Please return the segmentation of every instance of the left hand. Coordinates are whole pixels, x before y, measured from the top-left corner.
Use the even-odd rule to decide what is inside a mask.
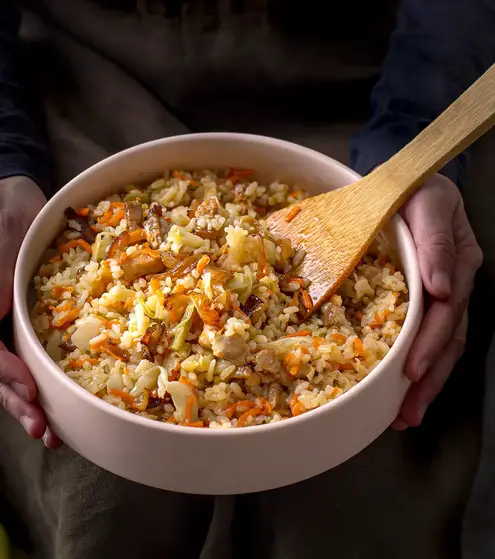
[[[482,263],[482,254],[467,218],[461,194],[453,182],[441,175],[436,175],[421,188],[404,207],[401,213],[411,230],[416,246],[423,283],[427,293],[426,311],[420,331],[410,351],[406,365],[406,375],[412,383],[398,417],[392,425],[397,431],[420,425],[427,408],[442,389],[457,361],[464,351],[467,326],[467,306],[474,282],[475,275]]]

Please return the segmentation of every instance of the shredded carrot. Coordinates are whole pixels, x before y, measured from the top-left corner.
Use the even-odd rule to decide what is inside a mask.
[[[284,338],[300,337],[304,337],[312,335],[310,330],[301,330],[291,334],[285,335]]]
[[[109,208],[102,216],[97,219],[98,223],[105,224],[111,220],[113,215],[113,210],[117,208],[121,208],[125,205],[121,202],[112,202]],[[124,217],[124,213],[122,211],[122,217]]]
[[[71,240],[66,243],[62,244],[58,247],[59,252],[62,253],[68,252],[71,248],[75,248],[79,245],[78,244],[77,240]]]
[[[52,321],[52,327],[57,328],[63,328],[67,327],[70,323],[74,321],[78,318],[80,313],[80,309],[76,308],[68,312],[68,313],[56,320]]]
[[[192,409],[197,400],[195,395],[192,394],[187,398],[186,403],[185,416],[185,420],[188,424],[191,420],[192,412]]]
[[[364,346],[362,340],[358,338],[356,338],[353,343],[355,353],[359,356],[364,354]]]
[[[83,239],[78,239],[76,244],[91,255],[92,253],[92,248],[90,244],[86,241]]]
[[[293,416],[297,416],[303,413],[304,409],[301,403],[298,401],[297,396],[293,396],[290,400],[289,403],[289,407]]]
[[[241,400],[234,403],[228,407],[224,411],[224,416],[231,419],[237,411],[242,411],[244,408],[249,409],[255,406],[255,400]]]
[[[257,205],[256,206],[255,204],[254,209],[259,215],[264,216],[266,215],[267,211],[267,210],[265,207]]]
[[[353,364],[351,363],[344,363],[338,365],[338,369],[341,371],[348,370],[355,370]]]
[[[327,341],[323,338],[319,337],[313,337],[312,342],[312,344],[313,348],[318,349],[320,345],[324,344]]]
[[[58,299],[59,298],[63,295],[63,293],[67,292],[71,293],[75,287],[71,286],[56,286],[52,288],[52,293],[54,298]]]
[[[108,338],[104,337],[102,339],[97,341],[97,342],[90,343],[90,349],[93,350],[99,349],[100,347],[104,346]]]
[[[87,217],[89,215],[90,209],[87,207],[83,207],[78,209],[77,208],[76,212],[79,216],[83,217]]]
[[[292,376],[296,376],[299,370],[300,366],[300,364],[296,364],[296,365],[290,367],[289,372]]]
[[[249,418],[250,417],[254,417],[263,413],[263,409],[255,407],[255,408],[250,409],[245,412],[239,417],[237,425],[239,427],[243,427],[247,422]]]
[[[175,381],[178,379],[180,372],[180,364],[178,364],[175,368],[168,372],[168,381]]]
[[[331,335],[331,339],[336,342],[340,344],[344,344],[346,342],[347,338],[345,335],[339,333],[335,333]]]
[[[149,283],[150,289],[154,292],[155,292],[159,289],[160,285],[160,280],[156,279],[157,278],[152,278]]]
[[[114,389],[108,389],[108,393],[115,396],[119,397],[126,403],[130,405],[133,405],[135,400],[129,393],[122,391],[124,390]]]
[[[311,310],[313,307],[313,303],[312,299],[310,295],[306,290],[303,289],[301,290],[303,303],[306,308],[306,309]]]
[[[174,416],[172,415],[167,421],[167,423],[174,423],[175,425],[176,421],[176,420]]]
[[[254,170],[244,169],[233,169],[231,173],[227,178],[226,180],[229,180],[234,184],[238,182],[244,177],[244,178],[249,177],[254,174]]]
[[[194,421],[196,422],[184,421],[186,422],[181,423],[181,425],[191,427],[197,428],[201,428],[205,427],[203,421]]]
[[[289,210],[286,217],[286,222],[289,223],[298,215],[302,208],[298,205],[293,205]]]
[[[186,377],[180,377],[179,382],[180,383],[188,386],[192,388],[193,389],[195,388],[192,382]]]
[[[198,262],[197,266],[196,268],[199,275],[202,275],[203,272],[206,267],[209,263],[211,258],[207,255],[203,255]]]
[[[185,180],[185,176],[178,171],[179,170],[175,170],[172,172],[172,176],[180,180]]]
[[[52,257],[49,260],[50,263],[53,263],[61,260],[61,256],[60,255],[56,255]]]
[[[90,358],[86,358],[84,359],[74,359],[69,361],[68,364],[69,368],[73,369],[78,368],[82,368],[85,362],[95,365],[99,363],[99,359]]]
[[[293,197],[303,196],[304,194],[305,193],[301,190],[293,190],[288,193],[288,196]]]
[[[363,316],[361,311],[357,311],[355,314],[355,316],[356,320],[360,321],[362,320],[362,316]]]
[[[273,410],[273,406],[264,398],[259,399],[261,400],[263,413],[266,415],[270,415],[271,414]]]
[[[287,280],[288,283],[297,283],[299,286],[304,288],[305,284],[305,280],[303,278],[299,277],[288,277]]]
[[[117,212],[108,220],[107,224],[113,227],[117,227],[122,219],[126,216],[124,210],[121,210]]]

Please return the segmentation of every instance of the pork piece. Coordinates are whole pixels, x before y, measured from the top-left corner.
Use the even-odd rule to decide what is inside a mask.
[[[269,384],[268,395],[268,401],[273,409],[279,408],[281,403],[282,388],[279,382],[273,382]]]
[[[150,210],[147,218],[144,222],[143,227],[146,233],[147,239],[149,244],[152,248],[157,249],[163,241],[164,237],[161,230],[160,221],[160,217],[162,213],[162,209],[161,206],[155,205]]]
[[[264,371],[273,374],[279,373],[281,366],[281,364],[277,357],[275,350],[271,349],[265,349],[256,354],[256,364]]]
[[[128,231],[134,231],[140,228],[143,219],[143,215],[141,203],[138,201],[134,201],[130,202],[124,202],[125,218],[127,223],[127,227]]]
[[[83,239],[90,244],[93,244],[96,238],[97,233],[92,229],[87,219],[87,218],[78,215],[76,211],[70,207],[65,210],[65,216],[67,220],[76,222],[80,225],[81,229],[80,233]]]
[[[219,208],[220,208],[218,200],[215,196],[207,199],[202,202],[197,208],[195,212],[196,217],[206,216],[213,217],[218,214]]]
[[[236,334],[232,336],[224,336],[222,335],[215,338],[212,344],[212,350],[215,357],[219,357],[238,365],[242,365],[246,362],[246,358],[248,351],[248,344],[238,335]]]
[[[167,348],[169,343],[168,334],[166,327],[162,324],[157,324],[155,323],[148,328],[145,335],[141,340],[141,344],[147,347],[152,356],[156,356],[158,352],[157,349],[160,344],[165,348]]]
[[[124,279],[131,282],[141,277],[148,275],[161,273],[166,269],[159,255],[156,256],[145,253],[139,253],[134,256],[122,264],[121,267],[124,273]]]

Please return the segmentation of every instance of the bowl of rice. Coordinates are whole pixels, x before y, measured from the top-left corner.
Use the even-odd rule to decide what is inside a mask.
[[[271,233],[264,220],[271,212],[327,189],[341,187],[359,178],[353,171],[328,157],[298,145],[260,136],[224,133],[181,135],[137,146],[106,159],[76,177],[50,200],[29,229],[18,257],[14,283],[14,326],[16,350],[35,376],[43,406],[53,429],[70,447],[94,463],[129,480],[168,490],[201,494],[237,494],[271,489],[304,480],[334,467],[361,451],[385,430],[395,418],[408,387],[402,368],[422,317],[422,287],[413,239],[400,216],[393,219],[352,273],[324,306],[311,315],[310,280],[298,273],[306,251]]]

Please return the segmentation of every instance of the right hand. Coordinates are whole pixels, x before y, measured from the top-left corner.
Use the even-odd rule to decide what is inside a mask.
[[[30,225],[47,200],[37,185],[29,178],[20,176],[0,180],[0,321],[11,311],[14,271],[16,260],[21,243]],[[30,436],[37,439],[42,438],[47,447],[54,448],[60,444],[59,440],[48,427],[44,413],[37,403],[37,386],[27,366],[16,356],[8,351],[4,343],[0,340],[0,403],[14,418],[18,420]]]

